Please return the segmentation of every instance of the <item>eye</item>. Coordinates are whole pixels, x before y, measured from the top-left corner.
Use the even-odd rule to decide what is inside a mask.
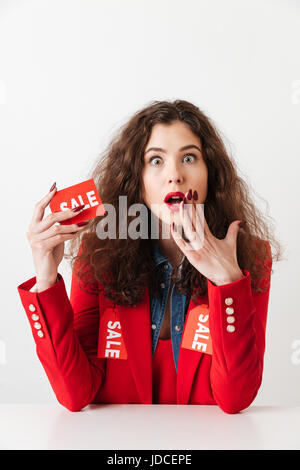
[[[161,157],[155,156],[153,157],[151,157],[149,161],[152,165],[152,162],[158,159],[161,159]],[[156,163],[154,166],[158,166]]]
[[[193,154],[187,154],[183,156],[185,157],[183,158],[188,157],[193,157],[192,161],[196,159],[196,156]]]
[[[193,161],[197,159],[197,157],[193,154],[185,154],[183,158],[185,159],[187,157],[191,157],[193,158],[189,160]],[[154,156],[150,158],[149,162],[152,164],[152,162],[159,159],[161,160],[161,157],[157,156]],[[153,164],[154,166],[158,166],[158,164]]]

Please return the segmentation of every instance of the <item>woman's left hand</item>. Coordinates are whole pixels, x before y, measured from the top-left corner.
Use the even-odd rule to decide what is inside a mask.
[[[237,260],[237,236],[241,221],[239,220],[233,221],[229,226],[225,238],[221,240],[216,238],[211,232],[205,219],[202,204],[197,204],[193,196],[190,202],[183,200],[180,204],[179,212],[182,226],[186,236],[190,241],[186,242],[178,231],[179,227],[174,228],[172,223],[171,230],[173,238],[180,249],[194,267],[203,275],[217,286],[233,282],[242,278],[244,275],[239,266]]]

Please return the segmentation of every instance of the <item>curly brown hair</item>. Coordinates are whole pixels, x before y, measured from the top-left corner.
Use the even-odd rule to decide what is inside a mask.
[[[188,125],[194,134],[200,138],[204,160],[208,169],[208,192],[204,207],[204,215],[212,234],[219,239],[225,238],[230,222],[238,219],[246,222],[245,227],[238,232],[237,245],[237,258],[240,268],[249,271],[253,290],[261,293],[268,288],[272,267],[272,261],[281,259],[281,244],[273,237],[274,225],[270,216],[264,216],[255,205],[250,196],[249,186],[238,174],[236,163],[229,156],[220,134],[211,120],[196,105],[184,100],[172,101],[153,101],[143,109],[137,112],[119,129],[103,154],[98,158],[89,178],[93,178],[104,205],[108,203],[114,205],[116,212],[116,221],[119,221],[119,195],[126,195],[128,206],[137,203],[143,204],[141,175],[144,163],[144,152],[153,127],[159,123],[171,124],[175,121],[180,121]],[[145,287],[152,287],[155,296],[159,295],[159,280],[151,252],[151,236],[146,239],[119,239],[120,224],[117,222],[115,239],[100,239],[96,233],[97,224],[104,216],[93,218],[82,232],[70,242],[69,253],[65,253],[64,257],[71,260],[72,269],[80,281],[82,290],[88,289],[97,292],[101,291],[108,298],[117,304],[134,306],[142,301]],[[181,277],[177,284],[179,292],[192,297],[194,302],[198,304],[197,297],[207,293],[207,279],[201,274],[185,258],[181,267]],[[129,215],[126,221],[128,227],[132,219]],[[148,208],[149,222],[151,212]]]

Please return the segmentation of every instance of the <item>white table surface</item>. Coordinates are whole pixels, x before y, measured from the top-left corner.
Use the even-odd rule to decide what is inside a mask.
[[[177,405],[91,405],[79,412],[71,412],[59,405],[1,404],[0,409],[0,449],[51,450],[70,449],[145,450],[212,449],[300,449],[300,407],[274,407],[252,406],[238,414],[231,415],[223,413],[217,406]]]

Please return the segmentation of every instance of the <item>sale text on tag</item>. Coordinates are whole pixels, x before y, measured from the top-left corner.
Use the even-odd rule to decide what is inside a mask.
[[[182,341],[181,347],[192,350],[202,352],[208,354],[212,354],[212,345],[209,326],[209,308],[207,304],[203,304],[196,307],[190,311],[188,316]]]
[[[56,192],[51,201],[49,206],[52,212],[63,211],[69,209],[73,209],[81,205],[85,205],[84,209],[77,215],[67,220],[61,221],[60,224],[65,225],[69,225],[71,224],[89,220],[97,216],[104,215],[106,212],[96,187],[93,178],[58,191]]]
[[[127,351],[124,343],[123,336],[117,310],[112,308],[107,308],[101,317],[100,322],[99,332],[98,351],[97,357],[108,358],[123,359],[127,359]]]

